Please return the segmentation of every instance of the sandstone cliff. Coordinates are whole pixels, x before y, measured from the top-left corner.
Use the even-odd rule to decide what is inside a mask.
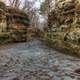
[[[11,6],[7,6],[2,2],[0,2],[0,43],[13,42],[25,41],[30,40],[32,33],[32,27],[30,25],[30,20],[28,14],[27,16],[27,12],[26,14],[23,10],[20,10],[15,8],[9,7]]]
[[[70,51],[74,53],[79,53],[80,51],[79,52],[80,47],[79,49],[80,45],[80,0],[58,0],[57,4],[55,5],[55,9],[50,12],[48,16],[48,29],[46,30],[45,37],[49,40],[60,46],[58,46],[56,47],[62,48],[66,48]]]

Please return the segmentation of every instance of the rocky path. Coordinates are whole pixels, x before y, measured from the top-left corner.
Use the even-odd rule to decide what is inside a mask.
[[[80,80],[80,74],[74,72],[74,70],[80,68],[80,59],[74,57],[63,55],[63,54],[58,52],[43,45],[42,44],[39,40],[34,40],[34,41],[26,43],[17,43],[17,44],[1,46],[0,51],[0,80]]]

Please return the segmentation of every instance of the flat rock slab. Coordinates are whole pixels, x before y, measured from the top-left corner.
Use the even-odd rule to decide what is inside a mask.
[[[63,54],[58,52],[53,49],[47,47],[43,45],[42,44],[39,40],[35,40],[33,41],[24,43],[20,43],[9,45],[1,46],[0,51],[0,80],[80,80],[80,74],[76,73],[75,72],[76,69],[80,68],[80,59],[66,55]]]

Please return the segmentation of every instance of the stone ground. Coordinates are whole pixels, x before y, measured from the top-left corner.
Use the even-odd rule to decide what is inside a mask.
[[[80,74],[75,73],[74,70],[80,68],[80,59],[66,55],[63,54],[58,52],[53,49],[47,47],[43,45],[42,44],[39,40],[34,40],[34,41],[23,43],[18,43],[10,45],[1,46],[0,49],[0,80],[80,80]]]

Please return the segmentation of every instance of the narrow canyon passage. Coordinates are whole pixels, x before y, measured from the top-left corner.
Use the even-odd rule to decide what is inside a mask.
[[[67,55],[67,56],[54,50],[54,49],[49,48],[42,44],[42,42],[38,40],[34,40],[30,42],[20,43],[18,43],[11,45],[2,46],[0,49],[0,80],[80,80],[80,75],[74,72],[74,70],[80,68],[80,59],[73,57]]]

